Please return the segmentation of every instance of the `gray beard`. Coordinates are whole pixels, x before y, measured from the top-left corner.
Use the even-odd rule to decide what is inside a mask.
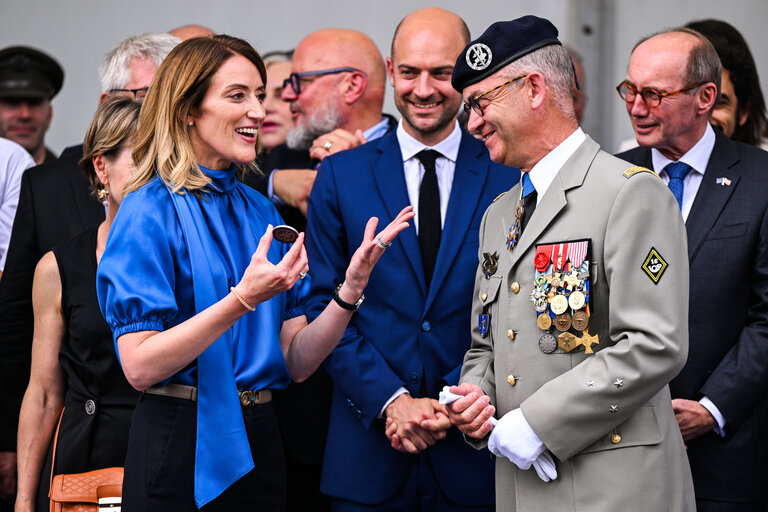
[[[286,143],[289,148],[299,150],[308,150],[316,138],[332,131],[339,127],[343,121],[342,117],[335,104],[328,102],[322,110],[306,117],[303,123],[292,127],[287,134],[286,139]]]

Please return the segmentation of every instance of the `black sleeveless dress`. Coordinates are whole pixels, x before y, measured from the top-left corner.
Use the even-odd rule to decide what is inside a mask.
[[[67,324],[59,355],[59,361],[66,377],[65,411],[60,425],[54,474],[78,473],[115,466],[123,466],[126,453],[130,419],[139,395],[128,383],[118,362],[111,331],[103,317],[98,304],[95,279],[97,270],[96,253],[97,226],[54,248],[62,285],[62,309]],[[49,511],[48,498],[51,463],[52,440],[40,480],[36,511]]]

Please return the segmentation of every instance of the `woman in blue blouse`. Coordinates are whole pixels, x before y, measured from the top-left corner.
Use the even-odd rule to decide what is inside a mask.
[[[374,265],[393,238],[406,227],[413,214],[409,206],[375,238],[376,219],[369,220],[363,242],[352,257],[346,275],[323,314],[309,326],[303,312],[303,298],[309,287],[308,266],[302,233],[291,247],[272,240],[272,226],[282,223],[270,201],[237,181],[235,174],[255,161],[259,128],[264,116],[263,105],[266,74],[261,58],[247,42],[227,36],[186,40],[174,49],[159,68],[144,101],[134,155],[137,169],[110,234],[97,277],[100,306],[113,332],[121,364],[129,382],[143,394],[132,419],[125,469],[123,510],[283,510],[285,498],[285,469],[279,433],[271,401],[271,390],[285,388],[291,378],[300,381],[309,376],[336,345],[359,302]]]

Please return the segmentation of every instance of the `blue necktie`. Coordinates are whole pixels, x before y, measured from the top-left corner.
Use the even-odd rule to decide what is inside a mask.
[[[667,173],[669,177],[669,181],[668,186],[676,199],[681,210],[682,210],[682,204],[684,188],[684,179],[692,169],[688,164],[681,162],[674,162],[667,165],[664,169]]]
[[[522,192],[522,197],[525,198],[532,193],[536,191],[528,173],[523,173],[522,182],[523,189]]]

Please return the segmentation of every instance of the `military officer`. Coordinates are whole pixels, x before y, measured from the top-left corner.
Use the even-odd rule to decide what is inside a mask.
[[[51,122],[53,111],[50,102],[62,87],[64,75],[63,69],[52,57],[36,49],[22,46],[14,46],[0,50],[0,136],[12,140],[26,149],[38,164],[56,159],[56,155],[46,148],[44,138]]]
[[[572,63],[557,37],[558,31],[548,20],[527,16],[512,21],[495,23],[464,49],[456,64],[451,83],[463,95],[470,118],[468,128],[484,140],[493,160],[523,170],[521,183],[496,199],[486,212],[480,227],[479,265],[473,303],[473,343],[465,358],[460,383],[450,391],[463,396],[446,407],[451,420],[478,449],[486,447],[496,456],[497,510],[615,511],[629,507],[634,511],[694,511],[690,471],[670,401],[668,383],[683,366],[687,355],[688,269],[685,232],[674,197],[656,175],[607,154],[577,126],[572,100]]]

